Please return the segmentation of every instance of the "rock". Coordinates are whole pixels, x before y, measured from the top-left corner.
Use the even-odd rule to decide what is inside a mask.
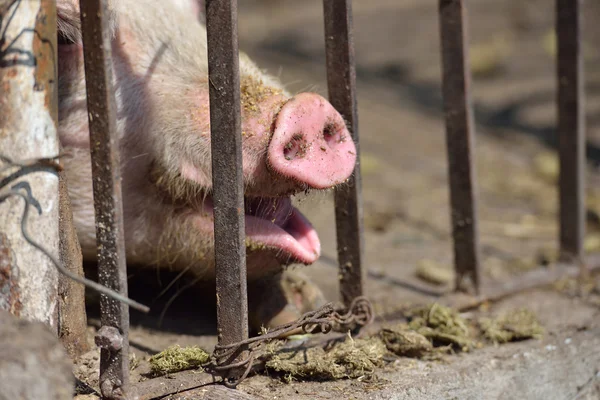
[[[74,378],[72,374],[72,365],[59,339],[51,332],[47,326],[39,322],[32,322],[20,319],[4,311],[0,311],[0,400],[69,400],[73,399],[74,383]]]

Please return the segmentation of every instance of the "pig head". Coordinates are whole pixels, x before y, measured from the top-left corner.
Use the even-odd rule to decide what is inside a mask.
[[[186,12],[185,7],[163,0],[121,0],[111,2],[109,15],[112,40],[113,86],[117,104],[117,133],[120,147],[127,264],[191,270],[201,278],[214,278],[212,182],[206,31],[195,12]],[[353,171],[356,160],[356,149],[342,117],[325,99],[315,93],[288,94],[277,80],[261,71],[246,55],[240,53],[240,66],[245,214],[248,280],[253,280],[279,272],[283,266],[292,263],[312,264],[320,254],[320,239],[310,223],[291,203],[291,196],[299,192],[332,188],[345,182]],[[76,226],[85,258],[94,261],[96,252],[88,121],[78,1],[58,0],[59,59],[59,134],[65,153],[65,164]]]

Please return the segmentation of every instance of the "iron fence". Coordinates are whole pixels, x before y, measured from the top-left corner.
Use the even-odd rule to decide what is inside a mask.
[[[206,23],[207,27],[213,184],[218,331],[220,347],[248,340],[248,315],[246,280],[246,257],[242,168],[240,90],[237,25],[237,0],[206,0]],[[470,74],[468,62],[468,24],[465,0],[439,0],[443,92],[450,189],[450,206],[457,291],[474,291],[478,298],[498,296],[524,283],[513,283],[487,293],[482,290],[477,208],[473,112],[470,93]],[[111,47],[108,29],[106,0],[80,1],[93,175],[93,183],[100,283],[127,297],[127,288],[118,140],[116,136],[116,110],[111,73]],[[585,269],[583,246],[585,223],[584,192],[584,77],[581,41],[582,0],[556,0],[557,60],[557,104],[560,170],[560,250],[563,260]],[[352,9],[350,0],[324,0],[325,42],[329,100],[343,116],[358,148],[359,141],[356,96]],[[347,184],[335,190],[335,200],[341,299],[347,308],[365,294],[365,278],[360,165],[359,161]],[[121,398],[129,387],[128,335],[129,323],[128,305],[103,295],[101,303],[101,325],[97,340],[101,345],[100,384],[103,395],[110,398]],[[530,284],[556,279],[558,275],[541,271]]]

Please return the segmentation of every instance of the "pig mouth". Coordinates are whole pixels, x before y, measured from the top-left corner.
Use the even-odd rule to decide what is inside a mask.
[[[317,233],[308,220],[299,210],[292,205],[291,197],[261,198],[245,197],[245,218],[247,245],[250,249],[259,249],[263,248],[276,250],[278,260],[285,264],[292,262],[311,264],[317,260],[320,254],[320,243]]]
[[[296,208],[292,204],[291,195],[268,196],[252,195],[244,195],[246,247],[248,251],[256,253],[265,252],[274,252],[275,259],[282,265],[287,265],[293,263],[312,264],[319,258],[321,250],[321,244],[317,233],[306,217]],[[214,202],[212,193],[201,190],[195,190],[190,194],[180,188],[189,187],[187,182],[179,177],[172,177],[165,173],[155,164],[150,171],[150,180],[158,189],[167,202],[171,202],[182,210],[189,210],[198,217],[197,223],[199,228],[208,233],[214,230],[213,220]],[[200,199],[202,204],[197,204]]]

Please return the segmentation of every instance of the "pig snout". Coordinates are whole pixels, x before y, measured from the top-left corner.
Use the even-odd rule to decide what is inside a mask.
[[[117,103],[117,132],[120,150],[127,264],[194,272],[201,281],[214,280],[214,209],[218,199],[213,199],[212,166],[211,139],[209,81],[207,74],[206,32],[197,15],[204,8],[194,0],[146,0],[109,1],[112,42],[113,86]],[[310,189],[327,189],[343,183],[352,175],[357,159],[357,149],[342,117],[326,99],[314,93],[301,93],[291,98],[279,81],[263,72],[244,54],[240,53],[240,93],[242,125],[242,160],[244,196],[244,214],[247,255],[247,275],[249,287],[265,280],[263,287],[278,287],[283,266],[294,263],[311,264],[317,260],[321,252],[319,237],[309,220],[293,204],[292,195]],[[57,5],[59,96],[59,129],[75,222],[85,261],[97,259],[85,80],[79,16],[79,0],[58,0]],[[268,289],[257,293],[255,308],[279,306]],[[285,312],[276,318],[266,317],[256,324],[271,321],[285,323],[290,314]],[[302,309],[296,290],[289,300],[298,310]]]
[[[326,189],[344,182],[350,176],[354,169],[356,161],[356,148],[342,117],[326,99],[314,93],[302,93],[292,98],[286,102],[276,117],[273,134],[267,152],[267,164],[270,170],[287,178],[300,182],[316,189]]]

